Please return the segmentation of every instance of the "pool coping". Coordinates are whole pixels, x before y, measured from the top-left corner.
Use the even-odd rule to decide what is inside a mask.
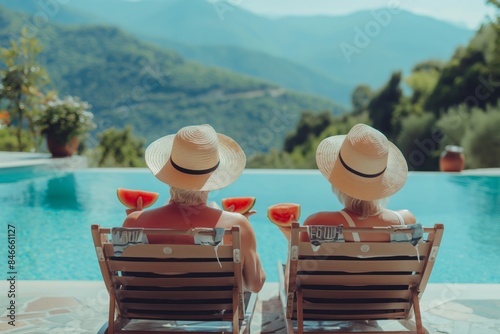
[[[0,170],[3,168],[29,167],[44,166],[50,167],[52,165],[57,168],[68,166],[74,168],[88,168],[86,157],[76,155],[66,158],[52,158],[49,153],[12,152],[4,151],[0,151]],[[477,169],[467,169],[460,172],[445,172],[451,175],[473,175],[496,176],[500,176],[500,168],[479,168]],[[246,168],[244,173],[311,173],[319,173],[319,169],[256,169]],[[89,169],[118,170],[134,170],[147,169],[146,167],[132,168],[95,168],[93,167]],[[444,173],[437,171],[409,171],[410,174],[427,173]]]

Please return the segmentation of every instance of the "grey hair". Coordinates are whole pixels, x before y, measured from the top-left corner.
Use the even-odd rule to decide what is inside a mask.
[[[189,206],[193,206],[202,204],[206,204],[208,199],[209,191],[201,191],[181,189],[175,187],[171,187],[170,190],[171,198],[170,200],[178,204]]]
[[[360,215],[360,218],[366,218],[369,216],[373,216],[379,214],[383,210],[389,199],[385,198],[377,200],[370,201],[357,199],[352,197],[337,189],[332,186],[333,191],[339,200],[344,206],[348,210],[357,214]]]

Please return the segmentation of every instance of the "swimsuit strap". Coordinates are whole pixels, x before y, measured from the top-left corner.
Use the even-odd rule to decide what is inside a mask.
[[[404,219],[401,215],[401,214],[396,211],[392,211],[397,217],[400,223],[400,225],[406,225]]]
[[[356,227],[355,223],[354,222],[350,216],[345,212],[343,211],[339,211],[343,216],[347,222],[350,227]],[[352,234],[353,238],[354,241],[359,242],[360,240],[359,234],[357,232],[353,232]]]

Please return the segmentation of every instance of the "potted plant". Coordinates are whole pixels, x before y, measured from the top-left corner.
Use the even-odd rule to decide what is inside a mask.
[[[62,99],[56,96],[52,96],[42,105],[39,116],[34,120],[41,132],[46,138],[48,148],[53,157],[64,157],[71,156],[77,151],[80,141],[84,139],[87,134],[97,126],[93,121],[93,114],[88,110],[92,109],[90,104],[75,97],[71,96],[67,96]]]

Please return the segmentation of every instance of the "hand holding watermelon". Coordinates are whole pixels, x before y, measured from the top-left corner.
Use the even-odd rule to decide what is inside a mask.
[[[227,198],[222,199],[222,209],[226,211],[235,212],[239,213],[247,217],[247,218],[251,215],[256,213],[256,211],[251,210],[255,204],[257,198],[253,197],[233,197]]]
[[[301,210],[300,204],[290,203],[282,203],[273,205],[268,208],[268,217],[271,222],[275,224],[279,227],[289,227],[293,221],[297,221],[300,217],[300,208]]]
[[[127,207],[126,211],[127,215],[135,211],[140,211],[144,208],[146,208],[154,204],[158,198],[159,194],[155,192],[151,192],[139,190],[134,190],[121,188],[117,188],[117,196],[121,203]]]

